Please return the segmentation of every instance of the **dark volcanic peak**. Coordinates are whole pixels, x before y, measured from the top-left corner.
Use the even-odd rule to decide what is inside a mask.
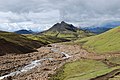
[[[23,29],[21,30],[15,31],[15,33],[20,34],[32,34],[34,32],[31,30],[27,30]]]
[[[71,24],[65,23],[67,22],[62,21],[61,23],[57,23],[54,25],[49,29],[45,31],[38,33],[38,35],[43,35],[52,36],[56,37],[70,40],[74,40],[78,38],[88,37],[89,36],[93,35],[93,34],[83,30],[76,27]]]
[[[58,24],[53,25],[53,27],[52,27],[47,31],[59,31],[57,32],[62,31],[72,31],[76,32],[76,31],[80,29],[76,27],[75,27],[71,24],[65,23],[67,22],[62,21],[61,23],[56,23]]]

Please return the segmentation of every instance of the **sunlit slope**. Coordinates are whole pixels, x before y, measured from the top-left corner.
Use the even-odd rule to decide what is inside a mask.
[[[79,42],[83,45],[83,49],[84,48],[91,52],[102,53],[118,53],[120,50],[120,25],[119,27],[112,29],[102,34],[96,36],[85,38],[81,40],[76,41]]]
[[[47,35],[26,35],[26,37],[31,39],[34,40],[40,41],[46,44],[56,43],[63,42],[70,41],[70,40],[56,37]]]
[[[120,68],[120,67],[111,67],[111,68],[105,64],[100,61],[85,59],[87,60],[81,60],[65,64],[62,68],[60,68],[54,76],[53,74],[49,80],[89,80],[98,76],[100,76],[108,73],[116,69]]]

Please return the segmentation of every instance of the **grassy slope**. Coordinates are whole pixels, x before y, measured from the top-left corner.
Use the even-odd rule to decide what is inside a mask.
[[[78,30],[77,32],[65,32],[65,33],[59,33],[59,34],[57,32],[47,32],[47,33],[45,33],[45,35],[52,35],[52,36],[56,36],[57,35],[58,38],[65,38],[65,39],[70,39],[71,40],[71,39],[84,38],[84,37],[89,37],[89,36],[93,35],[92,33],[89,33],[89,32],[88,33],[81,30]],[[58,34],[58,35],[57,35]]]
[[[33,40],[37,40],[45,43],[48,44],[54,43],[63,42],[69,41],[69,40],[61,38],[53,37],[55,36],[42,35],[28,35],[25,37],[32,39]]]
[[[113,67],[109,67],[105,64],[100,61],[85,59],[87,60],[82,60],[66,64],[60,69],[58,70],[57,74],[53,75],[50,80],[88,80],[92,78],[94,78],[98,76],[103,75],[112,71],[116,69],[120,69],[120,66]],[[84,48],[90,51],[99,53],[103,54],[101,53],[105,53],[114,52],[112,53],[119,52],[120,50],[120,36],[119,38],[120,34],[120,27],[118,27],[116,28],[99,35],[85,38],[83,39],[78,40],[75,42],[82,44]],[[109,60],[109,61],[114,64],[120,65],[120,57],[112,57],[107,59]],[[120,79],[120,75],[116,75],[115,77],[108,79],[111,80],[118,80]]]
[[[106,65],[100,61],[92,60],[79,60],[81,61],[76,61],[71,63],[65,64],[60,70],[59,68],[57,75],[56,73],[53,77],[52,76],[50,80],[88,80],[95,77],[108,73],[115,69],[120,68],[120,67],[114,67],[110,68]]]
[[[5,32],[1,31],[0,34],[0,55],[2,55],[12,53],[26,53],[34,51],[36,51],[36,48],[38,48],[44,45],[44,42],[37,41],[30,39],[29,39],[26,37],[22,35],[20,35],[13,33]]]
[[[116,56],[118,57],[114,57],[108,58],[108,61],[114,64],[119,65],[120,65],[120,56]],[[115,76],[110,78],[109,80],[120,80],[120,74],[118,74]]]
[[[0,55],[3,55],[11,53],[17,53],[15,54],[20,53],[27,53],[31,52],[36,51],[36,48],[38,48],[44,45],[46,45],[52,43],[63,42],[68,41],[70,41],[65,39],[59,38],[48,36],[43,36],[45,35],[40,36],[39,34],[39,36],[35,35],[21,35],[13,33],[0,31]]]
[[[42,34],[45,34],[43,35],[54,36],[60,38],[62,38],[72,40],[79,38],[89,37],[90,36],[95,35],[93,33],[85,32],[81,30],[76,31],[78,32],[67,31],[63,32],[65,31],[61,32],[56,32],[48,31]]]
[[[111,30],[99,35],[90,37],[80,40],[76,41],[83,44],[83,48],[84,48],[91,52],[102,53],[116,53],[120,51],[120,27],[118,27],[116,28]]]

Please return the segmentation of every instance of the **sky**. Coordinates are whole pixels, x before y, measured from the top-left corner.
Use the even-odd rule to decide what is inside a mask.
[[[34,31],[42,31],[48,29],[54,24],[58,22],[65,21],[73,24],[77,27],[85,27],[90,26],[104,22],[109,21],[120,21],[120,4],[119,6],[120,0],[0,0],[0,30],[9,31],[14,31],[22,29],[30,29]]]

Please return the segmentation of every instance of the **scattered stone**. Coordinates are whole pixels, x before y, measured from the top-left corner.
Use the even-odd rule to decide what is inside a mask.
[[[4,80],[12,80],[12,77],[10,76],[3,79]]]
[[[53,47],[51,45],[47,45],[47,47]]]
[[[46,68],[42,69],[45,71],[50,71],[52,69]]]

